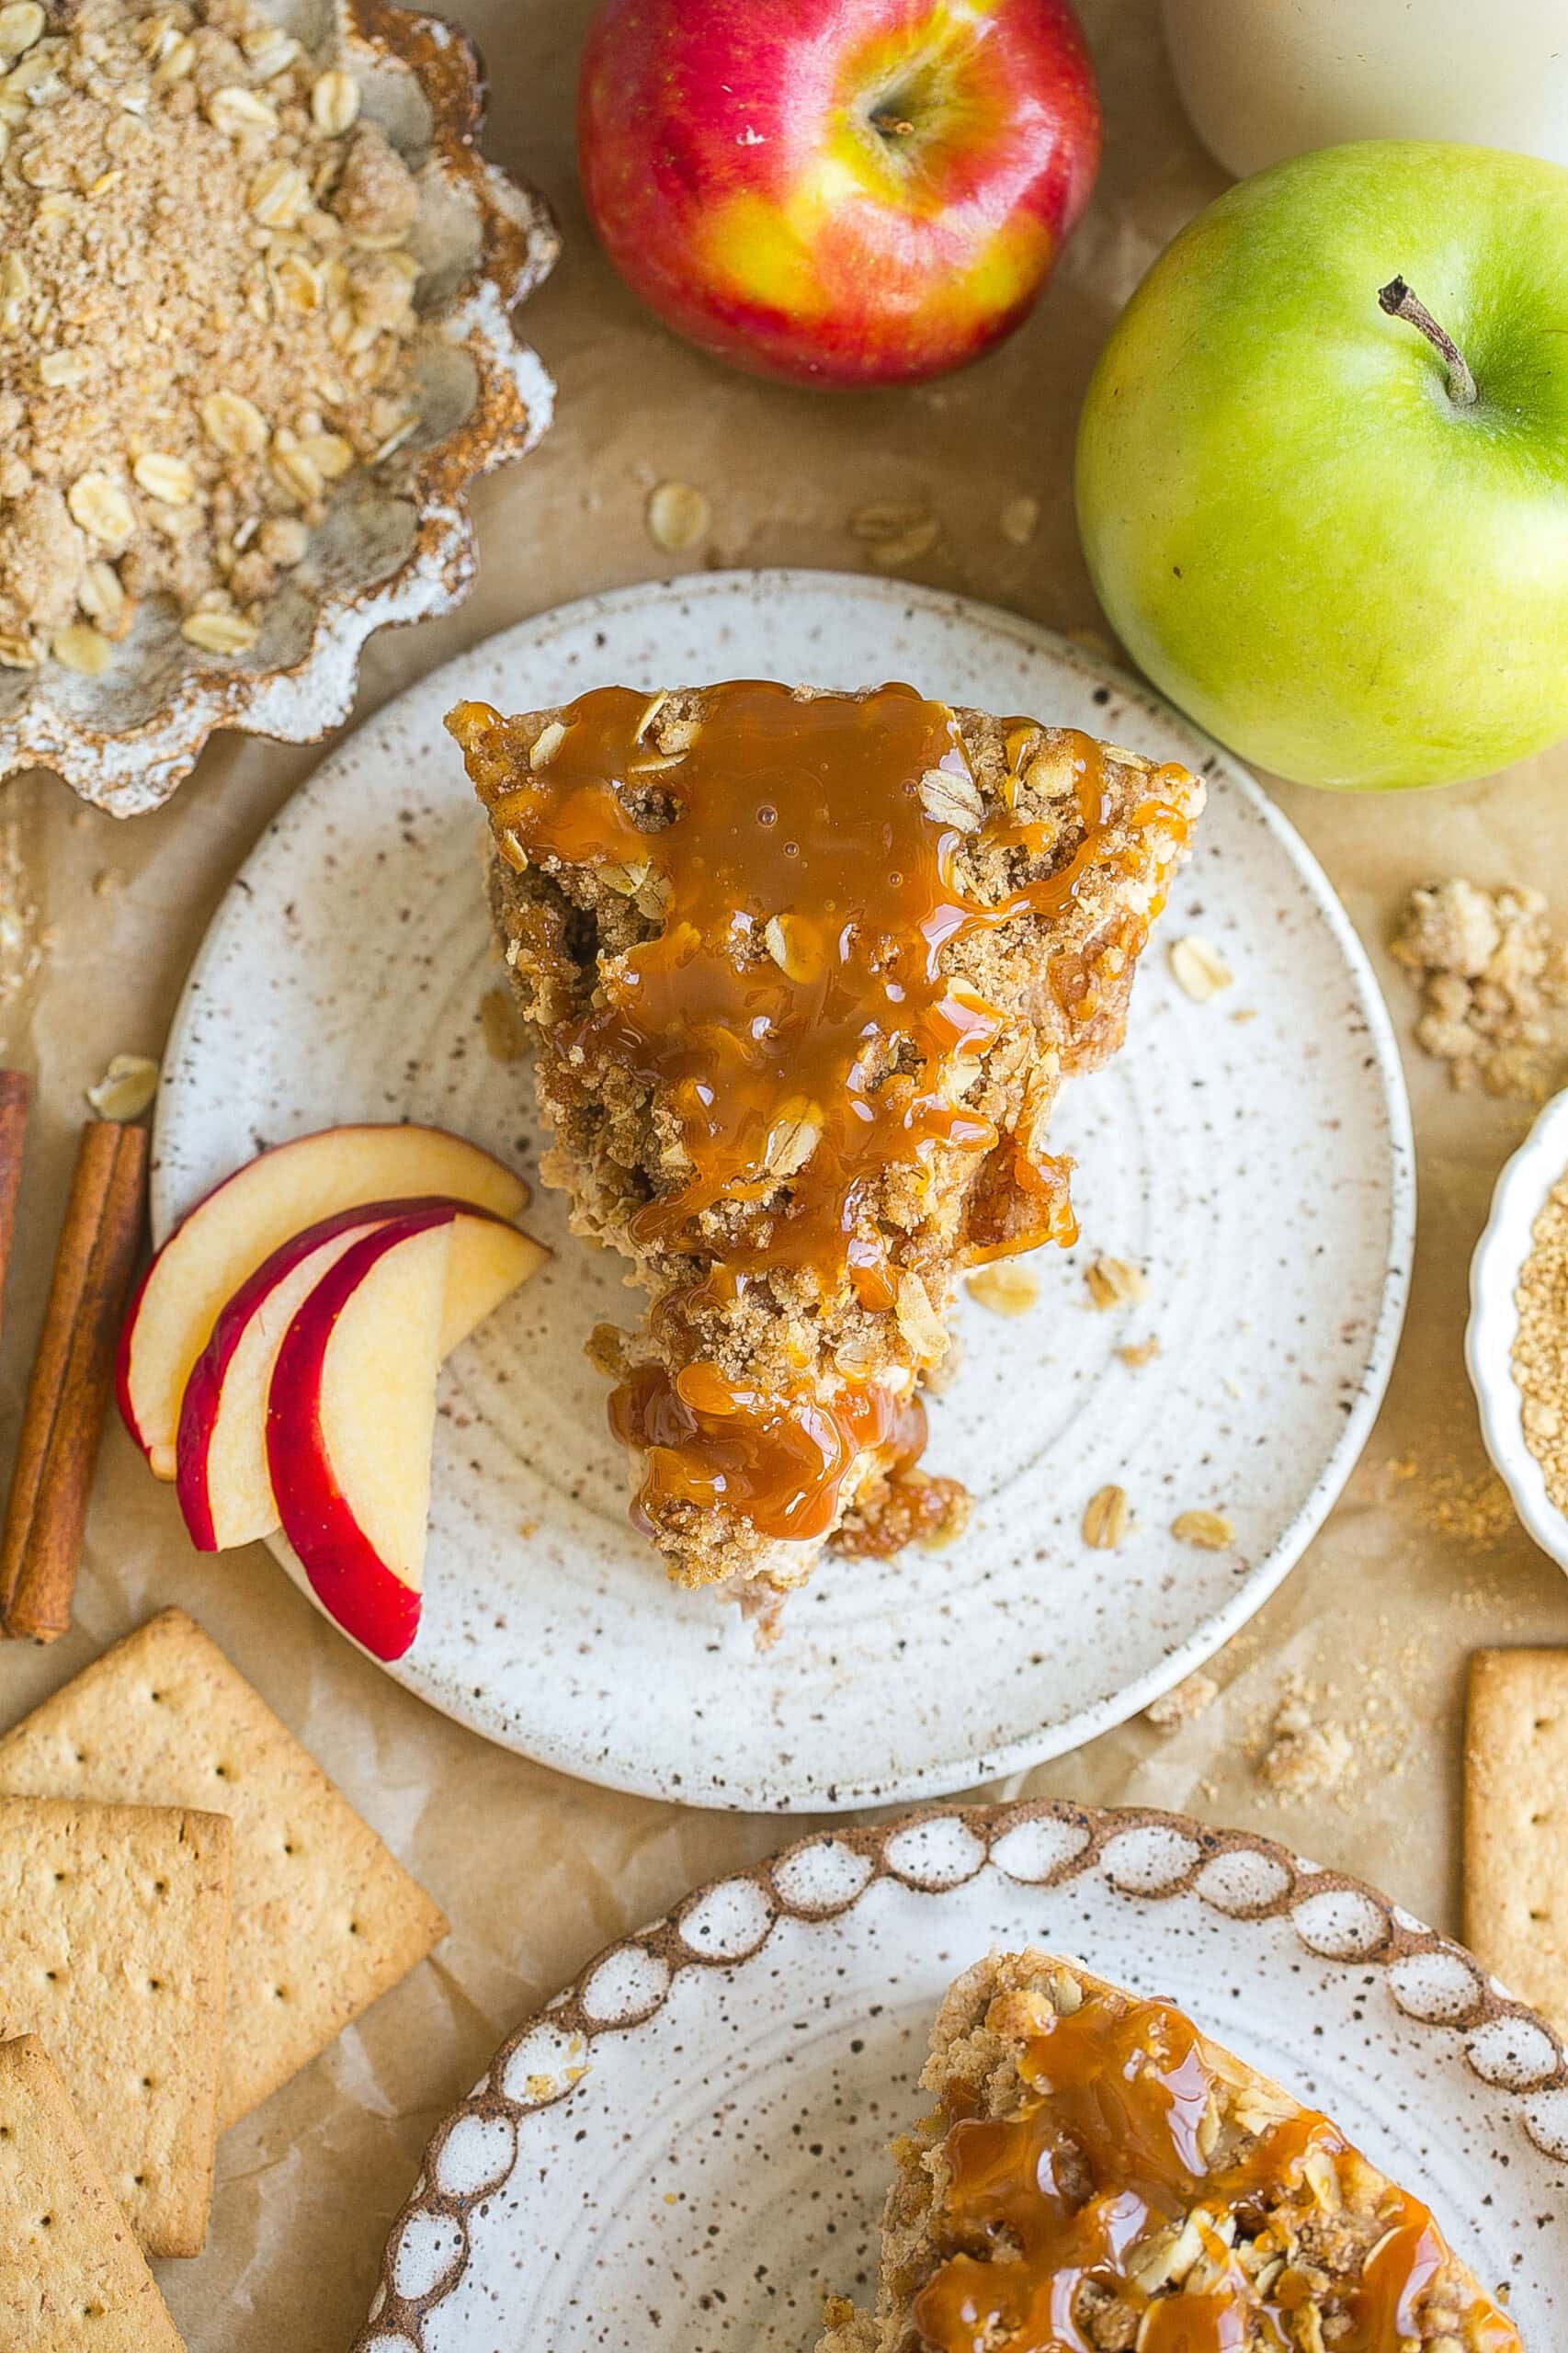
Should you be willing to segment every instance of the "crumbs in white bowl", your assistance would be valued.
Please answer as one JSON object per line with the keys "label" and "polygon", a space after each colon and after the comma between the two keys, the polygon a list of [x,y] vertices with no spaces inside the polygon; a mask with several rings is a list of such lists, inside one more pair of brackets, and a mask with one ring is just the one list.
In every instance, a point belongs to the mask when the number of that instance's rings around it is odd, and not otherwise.
{"label": "crumbs in white bowl", "polygon": [[1526,1446],[1540,1466],[1549,1496],[1559,1511],[1568,1515],[1568,1175],[1567,1171],[1550,1189],[1532,1224],[1530,1248],[1520,1269],[1515,1297],[1519,1320],[1511,1356],[1512,1373],[1522,1396],[1521,1422]]}

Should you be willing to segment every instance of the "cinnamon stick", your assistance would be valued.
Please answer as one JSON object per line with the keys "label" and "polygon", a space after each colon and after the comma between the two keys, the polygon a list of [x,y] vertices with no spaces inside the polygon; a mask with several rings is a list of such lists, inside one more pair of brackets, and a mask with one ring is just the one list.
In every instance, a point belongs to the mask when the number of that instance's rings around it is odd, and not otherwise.
{"label": "cinnamon stick", "polygon": [[9,1636],[51,1642],[68,1631],[87,1507],[111,1388],[117,1339],[139,1247],[148,1140],[144,1129],[96,1120],[83,1133],[56,1259],[45,1318],[24,1411],[17,1460],[0,1544],[0,1617]]}
{"label": "cinnamon stick", "polygon": [[0,1315],[3,1315],[3,1296],[14,1231],[16,1211],[22,1171],[24,1142],[32,1086],[28,1075],[17,1070],[0,1069]]}

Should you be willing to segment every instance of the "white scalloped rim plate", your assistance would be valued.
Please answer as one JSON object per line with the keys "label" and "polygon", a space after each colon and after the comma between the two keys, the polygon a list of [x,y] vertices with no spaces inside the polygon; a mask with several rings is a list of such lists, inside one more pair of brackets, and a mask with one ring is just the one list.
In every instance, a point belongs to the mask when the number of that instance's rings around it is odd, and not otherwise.
{"label": "white scalloped rim plate", "polygon": [[[560,1199],[542,1192],[528,1218],[555,1259],[465,1347],[445,1375],[424,1627],[398,1677],[483,1734],[579,1777],[689,1802],[771,1810],[838,1808],[953,1790],[1065,1751],[1133,1712],[1211,1653],[1278,1585],[1337,1496],[1381,1400],[1403,1315],[1414,1209],[1407,1110],[1386,1015],[1352,930],[1301,840],[1240,770],[1147,691],[1021,619],[900,584],[819,574],[746,573],[637,586],[523,623],[424,679],[336,749],[265,835],[215,917],[168,1042],[153,1176],[156,1233],[259,1146],[342,1120],[416,1118],[464,1131],[533,1170],[539,1145],[528,1072],[487,1055],[479,1006],[497,983],[476,862],[477,816],[441,715],[464,695],[526,709],[616,677],[647,685],[759,672],[844,687],[900,674],[947,699],[1041,713],[1204,768],[1211,804],[1165,921],[1165,939],[1200,930],[1234,969],[1233,988],[1203,1006],[1182,995],[1157,945],[1138,979],[1128,1047],[1106,1072],[1066,1091],[1055,1137],[1079,1158],[1080,1249],[1038,1256],[1039,1306],[1011,1321],[960,1301],[961,1370],[933,1409],[932,1468],[962,1471],[979,1506],[960,1544],[886,1563],[828,1562],[763,1654],[733,1608],[670,1587],[627,1524],[624,1474],[582,1346],[596,1322],[633,1313],[617,1263],[570,1238]],[[1091,1311],[1083,1267],[1101,1251],[1147,1268],[1147,1300],[1123,1314]],[[1086,1551],[1079,1529],[1088,1497],[1112,1481],[1127,1488],[1138,1523],[1116,1554]],[[1223,1508],[1237,1541],[1221,1553],[1178,1545],[1169,1523],[1194,1507]],[[1153,1336],[1162,1353],[1135,1370],[1116,1350]]]}
{"label": "white scalloped rim plate", "polygon": [[921,2112],[915,2083],[937,2000],[954,1974],[985,1951],[1037,1941],[1142,1993],[1172,1998],[1221,2041],[1335,2119],[1369,2156],[1432,2205],[1453,2245],[1490,2289],[1505,2286],[1528,2353],[1547,2353],[1568,2336],[1568,2077],[1562,2043],[1538,2018],[1504,1996],[1471,1957],[1359,1882],[1316,1870],[1265,1838],[1145,1812],[1099,1813],[1046,1802],[949,1812],[815,1838],[690,1897],[667,1921],[611,1949],[504,2045],[481,2085],[434,2136],[415,2193],[393,2230],[360,2353],[570,2353],[665,2346],[689,2353],[807,2353],[829,2292],[869,2300],[890,2138]]}

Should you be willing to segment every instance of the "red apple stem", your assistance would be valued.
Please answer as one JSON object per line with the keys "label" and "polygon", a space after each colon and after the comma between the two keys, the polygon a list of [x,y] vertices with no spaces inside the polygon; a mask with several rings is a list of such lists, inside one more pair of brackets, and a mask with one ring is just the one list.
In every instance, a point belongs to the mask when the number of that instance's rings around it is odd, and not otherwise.
{"label": "red apple stem", "polygon": [[1471,369],[1458,346],[1401,278],[1397,276],[1379,290],[1378,302],[1384,313],[1412,324],[1437,351],[1446,364],[1449,394],[1456,405],[1469,407],[1478,401],[1478,387]]}

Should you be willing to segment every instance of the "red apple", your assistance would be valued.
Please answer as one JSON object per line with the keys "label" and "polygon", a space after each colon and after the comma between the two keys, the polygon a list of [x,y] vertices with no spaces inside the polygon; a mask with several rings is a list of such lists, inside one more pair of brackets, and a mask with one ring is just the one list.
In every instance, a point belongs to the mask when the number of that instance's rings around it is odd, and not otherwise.
{"label": "red apple", "polygon": [[377,1657],[392,1660],[407,1651],[418,1630],[442,1317],[452,1223],[450,1204],[416,1212],[359,1235],[328,1270],[298,1309],[279,1348],[271,1381],[267,1425],[267,1463],[281,1526],[312,1587],[335,1620]]}
{"label": "red apple", "polygon": [[345,1125],[293,1140],[244,1165],[200,1201],[156,1255],[130,1310],[120,1340],[117,1370],[119,1402],[125,1423],[159,1478],[175,1478],[179,1416],[186,1384],[225,1303],[271,1253],[312,1223],[354,1205],[430,1196],[455,1198],[510,1220],[527,1207],[528,1187],[491,1154],[464,1140],[428,1126]]}
{"label": "red apple", "polygon": [[385,1201],[339,1211],[281,1245],[241,1287],[222,1313],[185,1388],[177,1438],[176,1493],[191,1540],[199,1551],[227,1550],[264,1537],[279,1524],[265,1451],[267,1410],[276,1358],[295,1314],[328,1270],[364,1233],[427,1209],[444,1211],[453,1221],[439,1349],[442,1359],[540,1265],[549,1253],[532,1238],[494,1215],[453,1201]]}
{"label": "red apple", "polygon": [[710,353],[762,373],[826,387],[920,381],[973,359],[1017,328],[1037,298],[1091,190],[1100,149],[1098,99],[1083,33],[1067,0],[603,0],[584,49],[578,103],[579,165],[589,210],[611,259],[630,285],[664,320]]}

